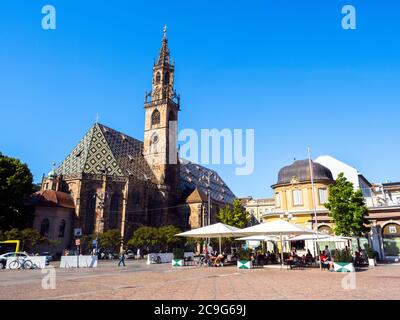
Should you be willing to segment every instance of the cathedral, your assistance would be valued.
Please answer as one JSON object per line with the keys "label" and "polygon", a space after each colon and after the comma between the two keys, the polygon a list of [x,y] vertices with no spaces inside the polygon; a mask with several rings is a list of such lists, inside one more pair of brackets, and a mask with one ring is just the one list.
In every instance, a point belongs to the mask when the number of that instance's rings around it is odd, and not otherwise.
{"label": "cathedral", "polygon": [[176,149],[178,116],[180,109],[180,97],[174,88],[174,74],[175,66],[170,57],[166,28],[164,34],[158,56],[153,65],[152,84],[151,92],[145,93],[144,142],[96,122],[88,131],[58,168],[54,168],[48,175],[43,177],[40,191],[35,194],[36,215],[34,225],[42,234],[56,240],[63,236],[62,247],[72,243],[73,229],[81,229],[83,235],[114,229],[118,229],[125,240],[130,239],[137,228],[141,226],[153,226],[174,225],[183,230],[200,227],[216,221],[216,213],[227,204],[232,204],[235,196],[217,173],[200,165],[179,158]]}

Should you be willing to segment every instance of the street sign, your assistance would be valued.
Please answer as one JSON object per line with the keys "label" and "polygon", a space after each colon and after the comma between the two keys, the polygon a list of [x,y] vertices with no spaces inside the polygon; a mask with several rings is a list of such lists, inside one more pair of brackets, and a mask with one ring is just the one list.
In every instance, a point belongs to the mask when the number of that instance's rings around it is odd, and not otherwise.
{"label": "street sign", "polygon": [[74,231],[74,235],[75,237],[79,237],[82,236],[82,229],[80,228],[75,228]]}
{"label": "street sign", "polygon": [[97,246],[97,240],[93,240],[92,243],[93,246]]}
{"label": "street sign", "polygon": [[80,246],[80,239],[76,239],[75,242],[75,244],[76,246]]}

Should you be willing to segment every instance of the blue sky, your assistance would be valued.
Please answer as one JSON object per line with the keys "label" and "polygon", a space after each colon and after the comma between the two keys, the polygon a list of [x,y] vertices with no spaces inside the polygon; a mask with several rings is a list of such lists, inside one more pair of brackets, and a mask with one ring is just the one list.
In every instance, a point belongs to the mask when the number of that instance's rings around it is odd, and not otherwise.
{"label": "blue sky", "polygon": [[[249,176],[236,176],[233,165],[213,166],[238,196],[266,197],[272,194],[270,185],[276,182],[278,169],[296,159],[307,158],[307,146],[311,146],[313,156],[329,154],[357,168],[373,182],[400,181],[399,159],[400,37],[399,3],[391,0],[273,1],[199,1],[121,1],[79,1],[75,0],[51,1],[2,0],[0,4],[0,151],[28,163],[38,182],[54,160],[59,164],[92,125],[98,112],[101,123],[143,140],[143,95],[151,86],[151,67],[160,45],[163,25],[167,23],[170,48],[176,63],[176,88],[182,95],[179,128],[233,128],[255,128],[255,172]],[[47,4],[53,4],[57,10],[57,30],[45,31],[41,28],[41,7]],[[357,30],[342,30],[341,25],[341,7],[351,3],[357,10]]]}

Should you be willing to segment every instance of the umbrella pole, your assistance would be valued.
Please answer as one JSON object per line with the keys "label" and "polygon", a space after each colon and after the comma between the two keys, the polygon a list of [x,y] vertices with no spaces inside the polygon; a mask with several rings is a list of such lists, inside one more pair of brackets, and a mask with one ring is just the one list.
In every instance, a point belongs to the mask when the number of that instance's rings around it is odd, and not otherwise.
{"label": "umbrella pole", "polygon": [[282,237],[282,233],[280,233],[280,237],[281,251],[281,271],[283,267],[283,246]]}
{"label": "umbrella pole", "polygon": [[221,236],[219,236],[219,253],[221,254],[222,253],[221,246]]}

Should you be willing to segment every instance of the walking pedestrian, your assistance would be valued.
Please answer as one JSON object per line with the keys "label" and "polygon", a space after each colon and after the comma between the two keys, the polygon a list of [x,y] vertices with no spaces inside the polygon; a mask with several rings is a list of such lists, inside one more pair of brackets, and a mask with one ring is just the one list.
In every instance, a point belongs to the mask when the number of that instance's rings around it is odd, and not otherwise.
{"label": "walking pedestrian", "polygon": [[121,265],[122,263],[124,267],[126,266],[125,263],[125,252],[122,250],[120,254],[118,265],[119,268]]}

